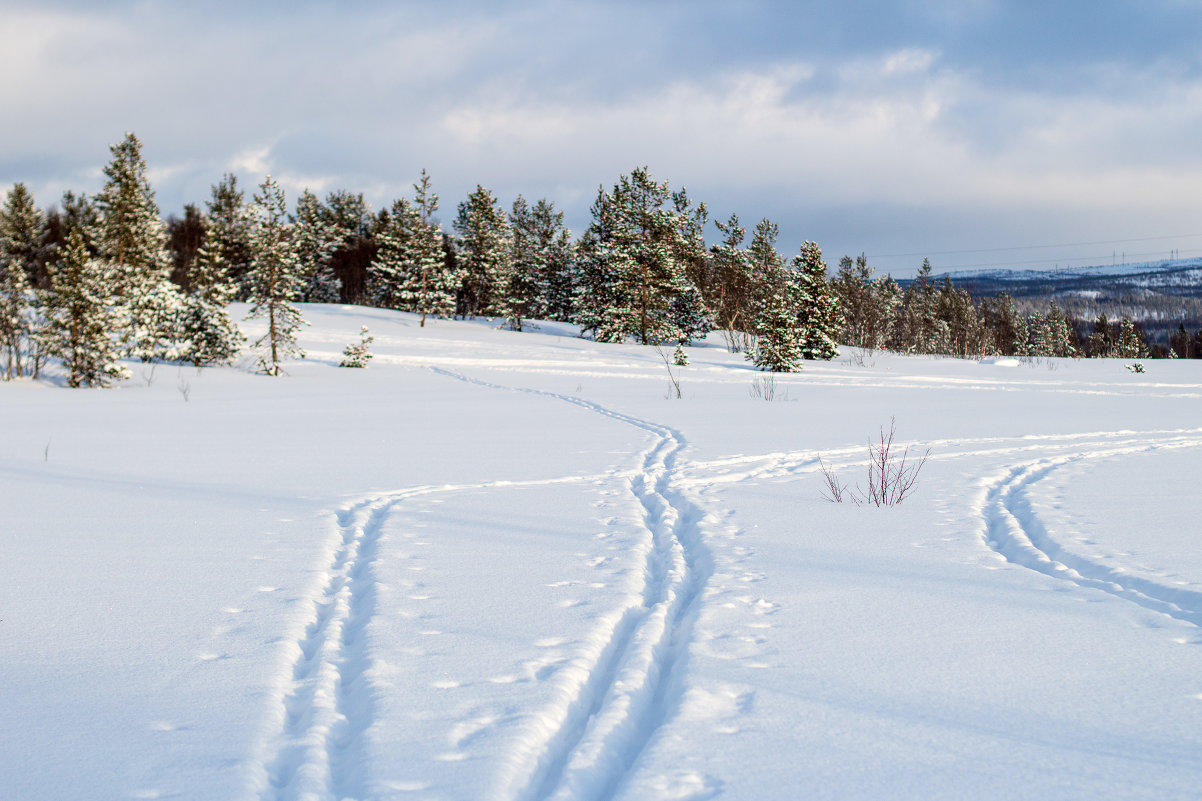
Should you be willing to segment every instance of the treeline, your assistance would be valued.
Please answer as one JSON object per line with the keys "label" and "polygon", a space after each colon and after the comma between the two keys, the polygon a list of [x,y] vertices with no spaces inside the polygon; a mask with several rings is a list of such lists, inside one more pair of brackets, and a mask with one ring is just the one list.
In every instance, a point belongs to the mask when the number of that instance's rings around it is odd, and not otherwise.
{"label": "treeline", "polygon": [[[929,263],[904,289],[889,276],[877,277],[864,258],[844,258],[831,278],[818,246],[807,241],[791,259],[777,251],[778,226],[762,219],[748,235],[736,216],[714,222],[722,241],[706,246],[707,207],[638,168],[598,193],[587,230],[576,239],[552,201],[517,198],[507,209],[482,185],[458,204],[449,232],[438,221],[439,199],[425,171],[411,194],[374,213],[362,194],[334,191],[323,199],[306,190],[289,206],[282,190],[269,175],[248,200],[232,174],[215,185],[203,208],[188,204],[182,217],[160,218],[137,137],[129,134],[112,148],[103,189],[93,197],[67,192],[56,210],[40,211],[23,183],[12,186],[0,211],[0,342],[5,378],[36,375],[48,359],[59,361],[71,386],[104,385],[127,374],[122,359],[184,361],[199,365],[232,363],[246,342],[227,310],[234,299],[250,303],[250,316],[266,321],[266,334],[251,344],[260,372],[278,375],[283,360],[300,354],[295,335],[303,322],[295,302],[340,302],[399,309],[427,317],[490,317],[519,332],[533,319],[570,321],[599,341],[684,345],[718,329],[733,352],[742,352],[761,369],[790,372],[807,359],[831,359],[840,345],[965,357],[989,355],[1054,356],[1103,355],[1137,359],[1150,354],[1146,341],[1131,322],[1098,320],[1087,332],[1052,302],[1045,313],[1021,314],[1006,294],[978,301],[946,282],[932,282]],[[1202,354],[1202,334],[1183,331],[1170,352],[1181,357]]]}

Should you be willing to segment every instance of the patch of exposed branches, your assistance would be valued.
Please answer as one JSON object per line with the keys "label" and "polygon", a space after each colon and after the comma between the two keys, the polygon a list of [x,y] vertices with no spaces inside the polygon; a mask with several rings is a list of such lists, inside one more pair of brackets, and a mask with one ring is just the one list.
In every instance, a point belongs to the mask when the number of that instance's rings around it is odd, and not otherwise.
{"label": "patch of exposed branches", "polygon": [[916,458],[910,456],[910,446],[906,446],[899,451],[895,443],[895,419],[891,418],[889,431],[880,426],[879,442],[869,442],[868,450],[869,458],[865,488],[857,484],[854,489],[841,481],[831,468],[819,459],[826,486],[822,496],[830,501],[838,503],[848,501],[858,506],[867,505],[880,507],[900,504],[914,490],[920,472],[930,454],[929,448]]}

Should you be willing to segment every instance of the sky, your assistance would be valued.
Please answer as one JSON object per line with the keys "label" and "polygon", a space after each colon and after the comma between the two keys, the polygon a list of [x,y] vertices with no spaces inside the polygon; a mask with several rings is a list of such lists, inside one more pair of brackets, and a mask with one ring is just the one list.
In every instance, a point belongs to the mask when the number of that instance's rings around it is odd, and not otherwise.
{"label": "sky", "polygon": [[806,239],[819,243],[832,269],[842,255],[866,254],[877,270],[906,277],[928,256],[937,271],[992,266],[1036,268],[1202,255],[1202,0],[996,2],[992,0],[781,2],[494,0],[490,2],[32,2],[0,0],[0,188],[24,181],[42,207],[55,206],[63,191],[97,192],[111,146],[132,130],[141,139],[162,214],[181,215],[185,203],[202,204],[227,171],[250,193],[270,172],[294,199],[301,190],[362,192],[376,210],[406,195],[424,167],[441,198],[444,228],[469,192],[483,184],[507,206],[518,196],[554,200],[575,233],[583,233],[596,192],[639,166],[707,205],[712,220],[737,214],[748,231],[764,216],[781,225],[780,250],[792,255]]}

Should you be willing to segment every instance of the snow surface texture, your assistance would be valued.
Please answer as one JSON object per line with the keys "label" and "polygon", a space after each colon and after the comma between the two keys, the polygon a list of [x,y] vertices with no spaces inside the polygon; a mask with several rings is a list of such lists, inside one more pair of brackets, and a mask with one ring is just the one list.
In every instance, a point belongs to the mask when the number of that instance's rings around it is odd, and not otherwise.
{"label": "snow surface texture", "polygon": [[[19,799],[625,799],[1195,799],[1202,784],[1202,496],[1196,491],[1202,378],[1194,362],[1155,362],[1137,377],[1116,360],[981,363],[864,353],[776,377],[775,402],[751,397],[752,368],[714,342],[691,349],[677,400],[655,349],[590,343],[559,323],[517,335],[480,322],[428,321],[380,310],[311,305],[301,344],[310,355],[277,380],[235,369],[141,368],[118,390],[71,390],[26,382],[0,385],[10,423],[0,449],[0,532],[5,578],[0,587],[0,797]],[[826,503],[818,457],[853,483],[866,471],[868,441],[895,416],[900,439],[933,449],[914,495],[893,510]],[[335,366],[365,323],[376,338],[368,370]]]}

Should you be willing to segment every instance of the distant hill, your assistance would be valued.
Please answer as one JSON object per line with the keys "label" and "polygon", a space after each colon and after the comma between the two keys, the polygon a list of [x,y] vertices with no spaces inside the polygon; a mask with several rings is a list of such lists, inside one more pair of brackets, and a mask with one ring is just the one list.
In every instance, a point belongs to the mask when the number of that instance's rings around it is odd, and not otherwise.
{"label": "distant hill", "polygon": [[1070,316],[1084,320],[1093,320],[1101,313],[1114,320],[1126,315],[1141,325],[1151,340],[1163,342],[1182,323],[1191,333],[1202,327],[1202,258],[1119,265],[1047,270],[981,270],[948,272],[935,277],[939,282],[948,277],[956,287],[968,290],[974,297],[982,298],[1006,291],[1024,311],[1044,310],[1053,298]]}

